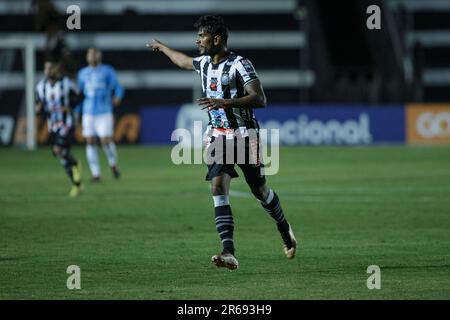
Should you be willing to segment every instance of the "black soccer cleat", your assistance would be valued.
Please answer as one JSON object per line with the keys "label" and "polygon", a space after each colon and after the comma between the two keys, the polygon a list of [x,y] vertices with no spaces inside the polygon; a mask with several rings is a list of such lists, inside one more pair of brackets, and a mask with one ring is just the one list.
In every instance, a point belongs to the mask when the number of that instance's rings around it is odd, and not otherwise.
{"label": "black soccer cleat", "polygon": [[100,176],[92,176],[90,180],[91,183],[97,183],[101,182],[101,180]]}
{"label": "black soccer cleat", "polygon": [[116,167],[118,166],[112,166],[111,168],[113,175],[115,179],[119,179],[120,175],[120,172],[118,168]]}

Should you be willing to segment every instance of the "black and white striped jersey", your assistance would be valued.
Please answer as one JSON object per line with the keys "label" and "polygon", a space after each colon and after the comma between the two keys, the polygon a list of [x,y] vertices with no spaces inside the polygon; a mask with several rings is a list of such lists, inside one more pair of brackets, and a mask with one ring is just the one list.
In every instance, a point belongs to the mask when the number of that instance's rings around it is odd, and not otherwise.
{"label": "black and white striped jersey", "polygon": [[48,119],[48,128],[50,132],[56,132],[62,129],[65,130],[69,130],[73,125],[73,118],[70,103],[70,97],[71,91],[77,91],[67,76],[59,80],[52,84],[47,78],[42,79],[36,86],[36,99],[37,103],[41,103]]}
{"label": "black and white striped jersey", "polygon": [[[200,75],[202,82],[203,97],[211,98],[220,98],[227,99],[243,97],[245,94],[244,87],[250,82],[258,79],[258,76],[251,62],[247,59],[240,56],[233,52],[230,52],[229,56],[218,64],[214,64],[210,56],[204,55],[193,59],[193,64],[194,68]],[[252,108],[228,108],[208,111],[209,119],[209,124],[212,128],[235,129],[239,128],[256,129],[259,127]]]}

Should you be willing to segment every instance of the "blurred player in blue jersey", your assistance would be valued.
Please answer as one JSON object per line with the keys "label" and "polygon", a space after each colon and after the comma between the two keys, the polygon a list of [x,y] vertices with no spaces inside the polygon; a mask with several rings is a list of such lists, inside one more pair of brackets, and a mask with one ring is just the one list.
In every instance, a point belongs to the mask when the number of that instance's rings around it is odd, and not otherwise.
{"label": "blurred player in blue jersey", "polygon": [[72,188],[68,196],[74,197],[78,196],[82,191],[81,178],[81,170],[78,162],[71,152],[71,144],[73,139],[74,129],[74,123],[72,113],[72,109],[75,104],[72,98],[78,94],[74,84],[70,82],[69,78],[61,76],[61,69],[59,63],[49,60],[45,62],[44,69],[45,78],[40,81],[36,87],[36,112],[44,114],[48,121],[48,129],[50,133],[50,140],[54,156],[58,157],[72,183]]}
{"label": "blurred player in blue jersey", "polygon": [[87,143],[86,150],[87,159],[92,175],[91,181],[96,182],[100,181],[101,174],[96,142],[96,138],[99,138],[108,161],[110,167],[115,178],[119,178],[120,174],[118,166],[118,160],[116,148],[113,138],[113,107],[119,106],[123,97],[124,93],[123,89],[119,83],[113,66],[102,64],[102,55],[101,51],[95,48],[88,48],[86,58],[88,65],[79,71],[78,76],[78,87],[85,97],[81,106],[82,118],[82,133],[85,138]]}

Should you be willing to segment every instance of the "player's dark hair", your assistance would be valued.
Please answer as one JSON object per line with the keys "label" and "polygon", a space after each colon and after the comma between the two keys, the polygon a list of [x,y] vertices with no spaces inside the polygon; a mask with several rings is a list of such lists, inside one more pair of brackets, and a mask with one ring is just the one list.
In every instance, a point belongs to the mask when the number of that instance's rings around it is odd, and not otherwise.
{"label": "player's dark hair", "polygon": [[61,62],[59,60],[56,56],[52,55],[46,55],[44,58],[44,63],[47,62],[53,63],[57,64]]}
{"label": "player's dark hair", "polygon": [[224,43],[227,43],[228,35],[228,29],[225,24],[223,18],[219,16],[206,15],[199,18],[194,25],[194,27],[198,30],[202,29],[213,36],[219,35],[223,39]]}

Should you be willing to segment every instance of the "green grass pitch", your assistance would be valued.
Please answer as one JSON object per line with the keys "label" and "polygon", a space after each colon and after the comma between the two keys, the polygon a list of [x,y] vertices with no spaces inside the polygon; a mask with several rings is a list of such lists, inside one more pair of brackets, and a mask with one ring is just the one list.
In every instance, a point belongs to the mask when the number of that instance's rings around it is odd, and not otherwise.
{"label": "green grass pitch", "polygon": [[[246,197],[248,190],[243,177],[233,180],[231,202],[235,219],[235,241],[240,268],[234,272],[213,268],[209,258],[220,250],[220,242],[214,225],[212,200],[204,176],[206,171],[203,165],[172,165],[169,147],[118,147],[123,176],[120,181],[114,181],[101,152],[103,183],[95,185],[86,182],[84,194],[76,200],[68,198],[69,185],[63,169],[47,147],[34,152],[0,148],[0,299],[334,299],[450,299],[450,150],[448,146],[434,147],[379,146],[375,147],[282,147],[280,153],[281,161],[279,174],[268,177],[268,183],[279,195],[286,215],[293,227],[300,244],[296,259],[288,261],[282,253],[280,237],[272,221],[254,198]],[[81,269],[81,290],[67,290],[68,265],[78,265]],[[381,269],[381,290],[369,290],[366,285],[369,276],[366,272],[369,265],[378,265]],[[75,148],[75,155],[82,160],[85,181],[89,175],[83,147]]]}

